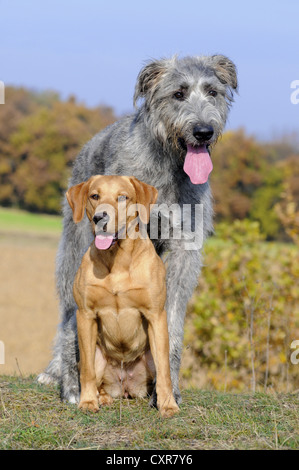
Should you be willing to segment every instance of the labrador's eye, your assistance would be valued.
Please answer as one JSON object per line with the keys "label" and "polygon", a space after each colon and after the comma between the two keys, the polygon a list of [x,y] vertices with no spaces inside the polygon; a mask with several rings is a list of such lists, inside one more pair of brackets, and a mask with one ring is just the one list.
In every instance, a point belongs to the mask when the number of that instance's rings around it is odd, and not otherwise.
{"label": "labrador's eye", "polygon": [[98,200],[99,199],[99,195],[97,194],[93,194],[89,197],[94,200]]}
{"label": "labrador's eye", "polygon": [[119,203],[120,202],[125,201],[128,199],[128,196],[124,195],[119,195],[118,198]]}

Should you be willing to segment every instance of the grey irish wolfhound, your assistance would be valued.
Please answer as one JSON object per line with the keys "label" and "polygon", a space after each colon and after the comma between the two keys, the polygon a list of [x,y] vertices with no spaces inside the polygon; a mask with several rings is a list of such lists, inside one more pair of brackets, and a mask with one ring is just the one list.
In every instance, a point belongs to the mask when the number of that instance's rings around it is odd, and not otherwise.
{"label": "grey irish wolfhound", "polygon": [[[215,144],[225,125],[229,108],[233,97],[233,91],[237,89],[236,67],[228,58],[222,55],[164,59],[151,62],[142,69],[137,79],[134,97],[136,113],[123,118],[96,135],[85,145],[74,163],[71,186],[87,180],[94,174],[110,174],[134,176],[140,180],[156,187],[159,191],[158,204],[183,206],[187,204],[192,207],[201,204],[203,209],[202,226],[198,228],[196,218],[191,210],[192,226],[194,230],[202,230],[203,240],[212,230],[212,206],[208,175],[212,168],[209,147]],[[83,255],[92,241],[90,227],[86,216],[78,225],[74,224],[70,207],[64,203],[64,227],[57,258],[57,284],[60,301],[62,318],[58,329],[53,359],[38,380],[42,383],[56,382],[60,384],[61,399],[75,403],[79,401],[78,348],[76,322],[76,305],[73,298],[73,281]],[[182,348],[186,306],[197,283],[201,267],[201,248],[185,249],[185,240],[174,238],[166,239],[160,238],[153,240],[157,253],[164,259],[167,252],[167,296],[166,307],[169,331],[171,376],[176,403],[181,403],[179,387],[179,372]],[[159,211],[153,211],[152,218],[160,216]],[[155,391],[150,403],[155,405]],[[139,98],[142,103],[137,107]]]}

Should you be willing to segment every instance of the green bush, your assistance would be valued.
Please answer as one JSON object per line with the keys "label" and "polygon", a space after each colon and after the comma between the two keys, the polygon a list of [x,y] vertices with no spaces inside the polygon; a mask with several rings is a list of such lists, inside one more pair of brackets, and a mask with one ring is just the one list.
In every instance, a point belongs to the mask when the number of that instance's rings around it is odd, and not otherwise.
{"label": "green bush", "polygon": [[277,390],[287,391],[299,386],[298,372],[299,365],[292,364],[290,360],[290,346],[293,340],[299,339],[299,253],[296,245],[265,242],[258,223],[245,220],[241,221],[237,220],[230,225],[222,223],[216,227],[216,234],[207,243],[205,248],[204,265],[198,287],[190,304],[187,315],[185,341],[186,347],[183,365],[183,377],[188,385],[198,385],[198,379],[203,387],[211,386],[220,389],[242,390],[263,387],[273,387]]}

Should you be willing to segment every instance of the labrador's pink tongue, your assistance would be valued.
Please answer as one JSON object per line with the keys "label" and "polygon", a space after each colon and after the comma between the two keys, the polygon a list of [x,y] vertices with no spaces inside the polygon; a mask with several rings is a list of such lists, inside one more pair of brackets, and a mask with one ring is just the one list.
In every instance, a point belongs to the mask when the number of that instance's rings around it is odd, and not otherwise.
{"label": "labrador's pink tongue", "polygon": [[102,250],[108,249],[111,245],[113,241],[113,236],[108,236],[96,235],[95,240],[95,245],[97,249]]}
{"label": "labrador's pink tongue", "polygon": [[212,172],[213,166],[211,159],[207,150],[206,146],[194,147],[191,145],[187,145],[187,153],[185,158],[184,167],[184,171],[189,175],[190,179],[193,184],[201,184],[205,183],[208,179],[209,174]]}

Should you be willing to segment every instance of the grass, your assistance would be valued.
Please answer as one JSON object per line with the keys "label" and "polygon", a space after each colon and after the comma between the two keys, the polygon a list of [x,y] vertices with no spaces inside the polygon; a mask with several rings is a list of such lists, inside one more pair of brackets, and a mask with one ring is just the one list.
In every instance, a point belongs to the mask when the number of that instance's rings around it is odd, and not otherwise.
{"label": "grass", "polygon": [[0,207],[0,230],[4,230],[7,232],[23,232],[28,233],[32,232],[37,233],[44,233],[59,234],[62,229],[62,218],[58,216],[42,214],[37,214],[31,213],[17,209],[9,209]]}
{"label": "grass", "polygon": [[155,449],[161,450],[232,449],[299,449],[299,420],[298,416],[299,400],[298,394],[271,395],[261,394],[240,394],[236,395],[211,391],[187,390],[183,391],[183,401],[180,414],[168,420],[161,419],[157,410],[148,408],[148,400],[116,400],[112,406],[103,408],[96,414],[82,412],[74,405],[68,405],[60,402],[58,390],[52,386],[42,386],[37,384],[33,376],[27,378],[7,376],[1,376],[0,381],[0,449],[91,449],[126,450]]}

